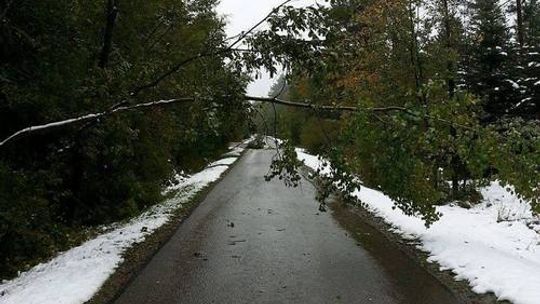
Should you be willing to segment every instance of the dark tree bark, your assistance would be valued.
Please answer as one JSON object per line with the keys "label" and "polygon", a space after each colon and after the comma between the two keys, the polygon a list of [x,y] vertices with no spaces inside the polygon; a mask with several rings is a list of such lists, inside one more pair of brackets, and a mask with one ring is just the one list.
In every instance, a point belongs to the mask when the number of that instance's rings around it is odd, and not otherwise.
{"label": "dark tree bark", "polygon": [[411,63],[413,66],[416,94],[419,101],[425,104],[425,100],[423,98],[421,94],[422,88],[422,68],[421,63],[419,59],[418,40],[415,25],[415,13],[412,1],[411,3],[410,1],[408,9],[410,26],[410,48],[409,50]]}
{"label": "dark tree bark", "polygon": [[104,32],[102,49],[100,53],[99,58],[98,66],[101,68],[105,68],[108,63],[110,54],[112,47],[113,33],[116,21],[118,15],[117,0],[107,0],[107,5],[106,24]]}
{"label": "dark tree bark", "polygon": [[[444,20],[446,47],[449,53],[454,46],[453,45],[452,40],[453,42],[451,23],[448,2],[448,0],[443,0]],[[453,59],[448,55],[447,68],[447,80],[448,94],[450,99],[453,99],[455,95],[456,82],[455,79],[455,64]]]}
{"label": "dark tree bark", "polygon": [[[451,52],[454,47],[453,43],[451,19],[448,0],[442,0],[444,35],[445,33],[445,46],[448,52]],[[455,151],[451,156],[451,160],[452,174],[451,178],[452,188],[452,197],[457,198],[459,191],[459,177],[461,160]],[[455,72],[455,63],[447,53],[448,58],[447,63],[447,81],[448,99],[453,100],[455,96],[456,87]],[[453,138],[457,138],[457,132],[456,127],[450,126],[450,133]]]}
{"label": "dark tree bark", "polygon": [[523,19],[522,0],[516,0],[517,20],[517,31],[518,41],[521,47],[523,47],[524,43],[524,36]]}

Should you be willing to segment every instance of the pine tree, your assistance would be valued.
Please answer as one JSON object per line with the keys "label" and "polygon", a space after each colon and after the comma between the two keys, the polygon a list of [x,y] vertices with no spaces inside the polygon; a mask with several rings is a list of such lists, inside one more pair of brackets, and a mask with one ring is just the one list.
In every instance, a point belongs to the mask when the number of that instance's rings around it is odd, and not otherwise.
{"label": "pine tree", "polygon": [[470,60],[466,77],[467,81],[472,92],[481,98],[483,106],[487,114],[484,121],[494,121],[510,112],[511,108],[517,103],[516,94],[519,95],[519,85],[509,74],[515,53],[511,52],[510,34],[506,26],[505,16],[497,0],[477,0],[472,3],[471,30],[471,40],[472,44],[469,49]]}
{"label": "pine tree", "polygon": [[523,2],[524,45],[521,51],[519,63],[516,68],[514,73],[519,75],[518,82],[522,89],[521,98],[512,110],[513,113],[527,119],[540,119],[540,25],[540,3],[536,0],[531,0]]}

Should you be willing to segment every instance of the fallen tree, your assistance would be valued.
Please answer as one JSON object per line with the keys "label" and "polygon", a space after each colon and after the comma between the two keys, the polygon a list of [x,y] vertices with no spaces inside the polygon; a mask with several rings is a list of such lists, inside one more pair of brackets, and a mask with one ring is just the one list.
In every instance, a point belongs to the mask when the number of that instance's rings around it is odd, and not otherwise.
{"label": "fallen tree", "polygon": [[[19,130],[4,139],[0,143],[0,147],[5,146],[6,144],[24,136],[39,132],[68,126],[83,122],[93,121],[97,121],[106,117],[128,111],[148,109],[150,108],[175,104],[193,102],[204,99],[195,97],[180,97],[182,98],[167,99],[137,104],[129,106],[120,106],[107,111],[85,114],[80,116],[39,125],[30,126]],[[335,105],[331,106],[318,105],[310,102],[296,102],[282,99],[275,97],[260,97],[245,95],[241,97],[246,101],[269,103],[282,105],[290,107],[308,109],[314,110],[318,112],[348,112],[352,113],[365,112],[370,112],[374,113],[381,112],[402,112],[414,116],[421,116],[421,114],[416,113],[405,107],[398,106],[378,107],[359,107]],[[469,127],[455,123],[451,121],[433,117],[426,114],[425,116],[429,118],[433,118],[441,122],[446,123],[452,126],[470,129]]]}

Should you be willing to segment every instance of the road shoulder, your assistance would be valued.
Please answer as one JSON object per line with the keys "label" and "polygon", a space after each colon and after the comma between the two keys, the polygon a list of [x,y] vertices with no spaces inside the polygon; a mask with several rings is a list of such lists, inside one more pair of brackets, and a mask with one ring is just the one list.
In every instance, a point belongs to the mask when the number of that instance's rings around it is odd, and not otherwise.
{"label": "road shoulder", "polygon": [[463,303],[472,304],[511,303],[507,301],[498,301],[494,293],[480,294],[473,292],[467,281],[456,281],[454,278],[455,274],[450,271],[440,271],[441,267],[438,263],[428,261],[428,254],[418,249],[418,245],[420,245],[420,241],[416,240],[409,240],[405,239],[399,234],[392,232],[392,227],[381,218],[375,216],[367,210],[361,207],[354,207],[335,200],[331,205],[331,210],[339,222],[341,222],[340,218],[346,217],[356,217],[366,224],[373,228],[396,247],[428,273],[442,284],[457,298]]}
{"label": "road shoulder", "polygon": [[[467,281],[464,280],[458,281],[454,279],[455,275],[451,270],[441,271],[441,266],[436,262],[428,261],[429,255],[417,247],[422,243],[418,240],[405,239],[400,233],[392,232],[396,230],[382,218],[375,215],[361,206],[353,206],[342,201],[339,194],[336,194],[329,205],[330,209],[334,217],[341,226],[347,230],[351,230],[345,227],[344,219],[352,217],[371,227],[403,253],[410,259],[417,264],[450,291],[461,303],[468,304],[493,304],[491,303],[512,304],[508,301],[497,301],[497,297],[492,293],[478,294],[473,291]],[[312,183],[316,188],[319,187],[318,182],[311,177],[316,176],[315,171],[310,167],[303,165],[303,176]]]}
{"label": "road shoulder", "polygon": [[159,228],[153,233],[147,236],[143,242],[136,244],[125,252],[122,262],[94,296],[86,304],[98,304],[113,303],[130,283],[150,261],[155,255],[171,238],[177,230],[185,221],[205,199],[212,190],[236,165],[243,156],[247,150],[246,148],[240,155],[235,162],[224,171],[219,178],[195,194],[193,198],[188,201],[175,211],[168,222]]}

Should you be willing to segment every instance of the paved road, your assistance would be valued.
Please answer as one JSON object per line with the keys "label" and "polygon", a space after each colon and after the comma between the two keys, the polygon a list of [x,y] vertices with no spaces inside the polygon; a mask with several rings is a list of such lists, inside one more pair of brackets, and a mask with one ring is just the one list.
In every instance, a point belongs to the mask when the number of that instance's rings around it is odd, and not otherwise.
{"label": "paved road", "polygon": [[157,303],[387,303],[433,304],[458,303],[451,294],[432,278],[379,236],[374,246],[372,232],[355,231],[370,237],[362,245],[328,213],[319,214],[314,196],[314,188],[309,182],[303,181],[301,189],[288,189],[280,181],[265,182],[263,176],[267,171],[273,151],[263,150],[250,150],[218,185],[209,194],[205,200],[181,226],[169,242],[163,247],[117,300],[116,304]]}

